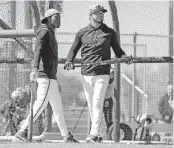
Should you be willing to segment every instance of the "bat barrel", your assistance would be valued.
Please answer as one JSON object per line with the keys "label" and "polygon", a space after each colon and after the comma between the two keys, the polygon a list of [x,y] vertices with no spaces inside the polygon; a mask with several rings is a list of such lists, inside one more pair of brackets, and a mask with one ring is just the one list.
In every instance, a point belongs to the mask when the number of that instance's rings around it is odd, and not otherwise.
{"label": "bat barrel", "polygon": [[[173,61],[173,57],[133,57],[132,59],[132,63],[172,63]],[[128,62],[128,59],[126,58],[118,58],[120,59],[115,59],[107,60],[99,62],[93,63],[84,63],[75,65],[75,67],[89,66],[96,65],[106,65],[120,63],[124,63]]]}

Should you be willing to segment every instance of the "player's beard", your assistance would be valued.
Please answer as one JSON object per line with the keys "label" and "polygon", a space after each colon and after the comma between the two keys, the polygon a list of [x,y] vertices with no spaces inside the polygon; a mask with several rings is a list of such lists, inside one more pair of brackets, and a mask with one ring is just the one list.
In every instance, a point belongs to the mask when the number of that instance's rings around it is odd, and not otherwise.
{"label": "player's beard", "polygon": [[95,19],[91,19],[93,20],[93,22],[100,24],[102,24],[104,19],[99,20]]}

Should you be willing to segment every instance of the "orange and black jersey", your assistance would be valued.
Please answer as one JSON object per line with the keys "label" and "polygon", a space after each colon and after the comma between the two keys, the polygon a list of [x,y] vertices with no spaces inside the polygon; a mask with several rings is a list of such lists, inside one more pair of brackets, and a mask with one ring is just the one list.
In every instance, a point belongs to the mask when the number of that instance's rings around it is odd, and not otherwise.
{"label": "orange and black jersey", "polygon": [[[72,62],[75,58],[79,50],[81,49],[81,55],[83,64],[84,63],[91,63],[100,62],[105,60],[109,60],[111,57],[111,53],[110,48],[111,46],[116,56],[119,58],[123,55],[125,55],[125,53],[121,48],[118,43],[117,40],[116,32],[115,31],[104,24],[101,25],[97,28],[93,27],[90,23],[89,25],[77,32],[74,43],[73,44],[69,52],[67,57],[67,61]],[[110,72],[110,65],[100,65],[96,66],[82,66],[81,73],[84,75],[98,75],[109,74]]]}
{"label": "orange and black jersey", "polygon": [[[31,68],[35,68],[39,70],[39,77],[47,77],[51,79],[56,79],[57,68],[58,62],[58,47],[57,42],[56,40],[54,31],[50,29],[45,25],[41,25],[37,30],[37,35],[35,49],[34,54],[33,67]],[[40,64],[40,60],[42,60],[43,65]]]}

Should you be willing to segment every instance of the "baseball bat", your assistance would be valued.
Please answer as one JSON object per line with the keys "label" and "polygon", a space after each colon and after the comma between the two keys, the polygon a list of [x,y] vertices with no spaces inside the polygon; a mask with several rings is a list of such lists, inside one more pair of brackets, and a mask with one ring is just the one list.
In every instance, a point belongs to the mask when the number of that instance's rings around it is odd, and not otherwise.
{"label": "baseball bat", "polygon": [[[131,63],[172,63],[173,61],[173,57],[132,57],[132,59]],[[75,67],[89,66],[96,65],[105,65],[119,63],[124,63],[128,62],[129,59],[127,58],[119,58],[117,59],[113,58],[113,59],[102,61],[101,62],[89,63],[76,64]]]}
{"label": "baseball bat", "polygon": [[35,86],[34,82],[32,82],[30,83],[31,87],[31,94],[30,107],[30,115],[28,129],[28,137],[27,137],[29,141],[32,141],[32,137],[33,127],[33,108],[34,94],[34,84]]}
{"label": "baseball bat", "polygon": [[82,110],[79,117],[78,118],[78,119],[72,131],[72,135],[73,134],[76,128],[81,117],[83,112],[84,112],[85,108],[87,105],[87,101],[86,101]]}

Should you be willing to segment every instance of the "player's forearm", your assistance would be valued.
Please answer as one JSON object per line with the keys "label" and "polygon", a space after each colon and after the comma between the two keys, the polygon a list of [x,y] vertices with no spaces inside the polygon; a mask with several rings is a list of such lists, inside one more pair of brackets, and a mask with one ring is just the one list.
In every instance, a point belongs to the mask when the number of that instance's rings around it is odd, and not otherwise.
{"label": "player's forearm", "polygon": [[120,57],[123,58],[128,57],[126,56],[128,55],[124,54]]}
{"label": "player's forearm", "polygon": [[120,46],[116,43],[116,44],[112,46],[112,48],[115,54],[118,58],[122,58],[126,56],[125,52],[122,50]]}
{"label": "player's forearm", "polygon": [[118,42],[116,33],[114,30],[112,33],[111,44],[111,46],[115,54],[118,58],[120,58],[125,55],[125,53],[120,46]]}
{"label": "player's forearm", "polygon": [[75,42],[74,43],[71,48],[68,54],[67,59],[68,62],[73,62],[79,50],[81,45],[79,44],[81,43]]}
{"label": "player's forearm", "polygon": [[81,32],[80,31],[76,34],[75,39],[68,54],[67,59],[68,62],[73,62],[82,44],[81,39]]}
{"label": "player's forearm", "polygon": [[33,63],[32,67],[32,71],[37,70],[39,70],[40,58],[40,54],[39,50],[35,52],[34,55]]}
{"label": "player's forearm", "polygon": [[75,58],[77,53],[74,51],[69,50],[71,51],[68,53],[67,60],[69,62],[73,62]]}

